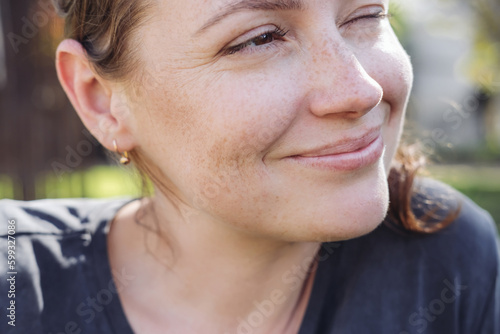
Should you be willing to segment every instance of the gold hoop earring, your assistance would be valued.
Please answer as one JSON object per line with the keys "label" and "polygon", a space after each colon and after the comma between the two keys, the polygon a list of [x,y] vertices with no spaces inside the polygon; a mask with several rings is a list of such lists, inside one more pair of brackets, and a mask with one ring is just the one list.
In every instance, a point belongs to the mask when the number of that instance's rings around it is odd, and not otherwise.
{"label": "gold hoop earring", "polygon": [[115,152],[119,154],[121,156],[120,161],[120,162],[122,165],[126,165],[130,163],[131,160],[130,159],[127,151],[123,151],[123,153],[119,152],[116,141],[117,140],[113,139],[113,143]]}

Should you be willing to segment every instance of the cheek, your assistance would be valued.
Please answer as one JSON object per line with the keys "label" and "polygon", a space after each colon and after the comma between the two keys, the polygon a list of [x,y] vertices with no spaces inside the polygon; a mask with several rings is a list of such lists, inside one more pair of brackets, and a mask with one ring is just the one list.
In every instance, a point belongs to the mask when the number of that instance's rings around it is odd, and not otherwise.
{"label": "cheek", "polygon": [[413,79],[413,73],[411,64],[408,56],[395,36],[392,34],[387,36],[373,47],[370,52],[364,58],[365,63],[370,75],[382,86],[384,93],[384,100],[391,104],[393,110],[402,111],[406,105],[412,85]]}
{"label": "cheek", "polygon": [[[146,115],[138,118],[141,147],[148,150],[147,154],[165,174],[171,177],[171,184],[191,202],[204,207],[223,194],[230,194],[237,201],[237,197],[250,193],[258,180],[266,177],[266,170],[262,160],[268,148],[285,132],[293,118],[291,92],[284,91],[283,87],[289,87],[290,78],[276,77],[271,78],[262,73],[237,74],[212,72],[204,75],[190,75],[198,80],[189,80],[184,76],[169,75],[169,83],[149,90],[140,112]],[[182,81],[182,85],[175,84]]]}
{"label": "cheek", "polygon": [[382,86],[384,93],[383,99],[390,107],[390,111],[387,116],[385,125],[383,129],[383,135],[386,148],[384,163],[387,172],[389,169],[399,142],[406,109],[410,92],[412,87],[413,77],[413,73],[411,63],[408,56],[397,40],[395,36],[390,36],[375,47],[369,61],[371,70],[370,75]]}
{"label": "cheek", "polygon": [[[192,135],[197,137],[204,152],[200,152],[200,156],[206,157],[203,164],[204,169],[199,171],[199,184],[217,183],[217,187],[220,191],[219,197],[225,194],[230,194],[229,199],[225,196],[226,201],[218,201],[217,205],[238,205],[241,201],[258,203],[260,199],[248,197],[252,194],[259,194],[260,198],[265,198],[267,189],[261,183],[270,177],[263,159],[269,148],[285,133],[293,119],[294,114],[291,94],[283,91],[285,79],[276,77],[272,79],[262,75],[249,74],[245,76],[226,77],[214,84],[216,97],[214,104],[204,107],[213,110],[200,132]],[[205,138],[199,137],[201,133],[205,133]]]}

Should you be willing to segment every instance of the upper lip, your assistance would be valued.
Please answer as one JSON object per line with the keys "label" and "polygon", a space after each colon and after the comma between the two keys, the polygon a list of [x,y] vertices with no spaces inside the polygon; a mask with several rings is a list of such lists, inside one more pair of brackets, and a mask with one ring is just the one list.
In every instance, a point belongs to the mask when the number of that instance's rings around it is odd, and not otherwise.
{"label": "upper lip", "polygon": [[340,139],[332,143],[329,143],[313,149],[305,150],[301,153],[293,155],[292,157],[317,157],[350,153],[357,151],[366,147],[378,138],[381,134],[380,128],[373,128],[357,136],[352,136]]}

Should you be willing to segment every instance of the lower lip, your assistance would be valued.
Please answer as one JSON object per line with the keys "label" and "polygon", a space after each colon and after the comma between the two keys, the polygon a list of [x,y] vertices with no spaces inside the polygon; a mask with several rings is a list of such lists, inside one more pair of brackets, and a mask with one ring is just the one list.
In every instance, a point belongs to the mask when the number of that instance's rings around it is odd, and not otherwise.
{"label": "lower lip", "polygon": [[299,156],[287,157],[286,160],[291,160],[307,167],[325,170],[348,171],[354,171],[374,164],[380,159],[383,154],[385,149],[382,137],[381,135],[368,145],[356,151],[332,155],[308,157]]}

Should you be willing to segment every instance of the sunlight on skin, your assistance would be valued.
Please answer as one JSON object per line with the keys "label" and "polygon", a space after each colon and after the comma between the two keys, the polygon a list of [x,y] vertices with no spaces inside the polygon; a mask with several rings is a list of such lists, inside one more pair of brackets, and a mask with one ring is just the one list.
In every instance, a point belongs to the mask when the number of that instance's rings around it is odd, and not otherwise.
{"label": "sunlight on skin", "polygon": [[[114,268],[133,265],[136,281],[120,296],[132,327],[151,333],[161,333],[163,327],[179,332],[220,333],[238,327],[238,318],[253,311],[255,300],[265,300],[273,290],[284,291],[287,303],[277,305],[275,311],[255,333],[295,333],[300,324],[308,297],[301,289],[289,290],[282,278],[282,274],[298,263],[312,263],[321,241],[345,240],[369,233],[379,225],[387,212],[388,200],[387,174],[398,142],[412,80],[411,64],[387,20],[388,0],[305,1],[300,8],[286,0],[279,6],[252,0],[254,9],[239,7],[229,15],[220,15],[232,1],[211,1],[179,0],[156,3],[151,16],[137,32],[141,39],[138,55],[143,65],[142,72],[157,75],[156,85],[139,83],[132,88],[98,78],[92,82],[92,73],[82,65],[83,54],[74,43],[63,42],[59,48],[59,72],[65,74],[64,63],[73,64],[83,82],[80,91],[72,94],[71,79],[63,84],[87,127],[97,133],[99,140],[111,150],[114,138],[123,150],[137,149],[163,173],[162,182],[169,186],[169,194],[158,193],[151,200],[156,210],[144,218],[149,225],[157,222],[169,240],[168,246],[150,235],[156,256],[167,259],[168,267],[161,266],[147,253],[142,236],[145,232],[133,219],[140,207],[136,201],[119,212],[109,234],[110,261]],[[152,287],[149,294],[144,294],[144,286]]]}

